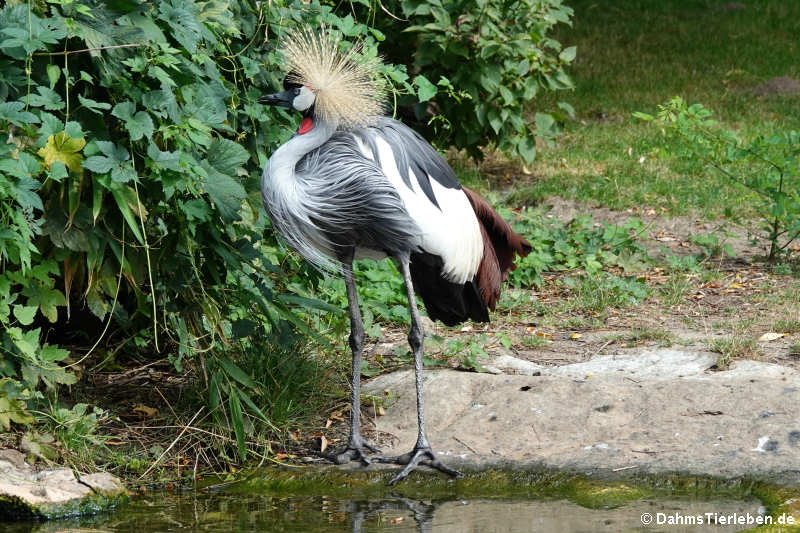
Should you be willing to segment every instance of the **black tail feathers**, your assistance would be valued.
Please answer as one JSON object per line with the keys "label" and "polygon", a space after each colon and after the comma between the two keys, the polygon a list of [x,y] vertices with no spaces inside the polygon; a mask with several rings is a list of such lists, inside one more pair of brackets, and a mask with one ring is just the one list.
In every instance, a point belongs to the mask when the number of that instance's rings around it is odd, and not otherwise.
{"label": "black tail feathers", "polygon": [[450,327],[470,319],[477,322],[489,322],[488,310],[481,297],[475,280],[471,280],[463,284],[454,283],[446,280],[442,275],[443,261],[439,256],[425,253],[415,253],[411,255],[410,268],[413,285],[416,292],[421,298],[429,316],[433,320],[439,320]]}

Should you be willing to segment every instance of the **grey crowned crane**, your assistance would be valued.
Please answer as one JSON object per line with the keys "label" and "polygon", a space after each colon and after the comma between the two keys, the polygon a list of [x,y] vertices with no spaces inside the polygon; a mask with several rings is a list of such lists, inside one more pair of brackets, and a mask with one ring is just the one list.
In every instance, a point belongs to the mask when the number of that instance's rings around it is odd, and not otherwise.
{"label": "grey crowned crane", "polygon": [[384,115],[385,91],[376,74],[381,60],[363,57],[357,45],[342,53],[337,38],[324,28],[320,33],[307,28],[290,31],[279,47],[288,73],[283,92],[263,96],[261,102],[294,110],[303,115],[296,134],[272,154],[264,169],[261,183],[263,203],[274,227],[301,255],[318,268],[344,276],[351,322],[352,376],[350,433],[347,446],[339,453],[325,456],[339,465],[354,459],[370,465],[368,452],[379,452],[360,435],[360,368],[364,332],[352,267],[354,259],[393,257],[405,282],[411,319],[408,341],[413,353],[417,398],[418,438],[412,451],[397,457],[371,457],[374,461],[406,465],[389,484],[402,480],[420,463],[454,476],[459,474],[441,463],[432,450],[425,432],[422,372],[423,329],[414,294],[419,294],[430,317],[452,326],[467,320],[487,322],[500,294],[500,286],[514,267],[515,255],[526,256],[532,248],[479,195],[461,186],[451,168],[429,143],[405,125]]}

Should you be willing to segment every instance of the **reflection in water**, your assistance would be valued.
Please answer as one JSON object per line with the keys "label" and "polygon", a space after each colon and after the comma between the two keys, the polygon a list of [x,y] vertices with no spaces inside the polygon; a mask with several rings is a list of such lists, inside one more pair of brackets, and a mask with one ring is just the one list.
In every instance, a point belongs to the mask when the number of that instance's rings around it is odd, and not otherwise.
{"label": "reflection in water", "polygon": [[66,532],[97,533],[162,533],[174,531],[221,532],[356,532],[486,533],[525,532],[563,533],[639,531],[679,533],[699,531],[722,533],[744,530],[747,526],[698,525],[680,526],[664,524],[644,527],[641,522],[642,515],[647,512],[652,516],[703,516],[707,513],[756,515],[759,505],[757,501],[681,501],[639,500],[615,509],[588,509],[565,500],[487,500],[419,501],[395,496],[379,500],[352,501],[321,497],[279,497],[262,494],[250,494],[191,492],[176,493],[160,492],[143,495],[115,513],[87,518],[38,523],[0,524],[0,531],[11,533],[47,533]]}

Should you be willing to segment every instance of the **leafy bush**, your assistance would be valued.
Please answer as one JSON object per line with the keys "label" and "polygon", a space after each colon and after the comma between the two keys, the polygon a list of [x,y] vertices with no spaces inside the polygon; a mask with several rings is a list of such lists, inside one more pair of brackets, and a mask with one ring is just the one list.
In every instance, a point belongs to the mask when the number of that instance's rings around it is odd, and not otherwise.
{"label": "leafy bush", "polygon": [[[645,113],[637,113],[633,115],[645,121],[656,122],[671,136],[681,140],[681,149],[685,155],[699,159],[736,184],[751,192],[757,212],[761,218],[759,228],[769,243],[768,262],[774,262],[800,235],[800,131],[777,131],[768,136],[759,136],[751,140],[743,140],[733,131],[722,126],[712,118],[713,112],[700,104],[687,105],[680,97],[676,97],[660,107],[656,117]],[[725,214],[731,218],[737,215],[729,211]]]}
{"label": "leafy bush", "polygon": [[513,224],[514,228],[528,239],[532,246],[532,253],[517,263],[518,268],[509,275],[510,283],[516,286],[541,286],[543,272],[555,272],[580,269],[591,276],[608,267],[618,267],[627,272],[643,271],[648,260],[647,251],[636,239],[645,230],[641,220],[632,217],[622,226],[604,222],[597,227],[589,216],[580,216],[565,224],[553,218],[546,217],[540,210],[524,209],[518,212],[501,211]]}
{"label": "leafy bush", "polygon": [[[369,53],[374,53],[381,34],[315,1],[279,0],[271,3],[176,0],[155,3],[55,0],[5,4],[0,10],[0,260],[0,406],[5,405],[0,423],[30,423],[27,403],[43,398],[37,388],[75,383],[75,370],[94,352],[107,350],[112,360],[118,344],[133,340],[145,356],[161,352],[181,372],[187,360],[199,360],[203,369],[213,369],[219,382],[205,382],[207,396],[219,423],[235,430],[240,452],[248,417],[262,421],[270,395],[236,363],[243,353],[264,351],[273,344],[291,351],[300,334],[316,336],[303,318],[318,303],[301,295],[321,279],[277,244],[262,213],[259,186],[260,169],[270,152],[291,134],[293,116],[258,103],[258,97],[279,88],[282,75],[273,43],[288,24],[305,20],[316,26],[321,21],[349,37],[362,38]],[[401,79],[403,68],[387,65],[386,76]]]}
{"label": "leafy bush", "polygon": [[432,110],[433,118],[428,124],[428,138],[436,136],[442,145],[465,149],[474,157],[481,157],[480,148],[491,142],[507,153],[518,155],[529,163],[536,155],[535,136],[551,138],[558,129],[557,122],[574,113],[570,105],[562,102],[552,114],[536,112],[534,125],[524,117],[525,105],[541,91],[569,89],[574,85],[564,69],[575,57],[576,47],[564,48],[548,35],[558,23],[569,24],[573,11],[559,0],[403,0],[393,0],[382,4],[390,11],[409,20],[411,25],[407,27],[385,17],[375,22],[388,37],[382,48],[394,62],[409,65],[414,73],[413,86],[417,98],[424,103],[416,106],[417,118],[427,123],[430,118],[425,108]]}

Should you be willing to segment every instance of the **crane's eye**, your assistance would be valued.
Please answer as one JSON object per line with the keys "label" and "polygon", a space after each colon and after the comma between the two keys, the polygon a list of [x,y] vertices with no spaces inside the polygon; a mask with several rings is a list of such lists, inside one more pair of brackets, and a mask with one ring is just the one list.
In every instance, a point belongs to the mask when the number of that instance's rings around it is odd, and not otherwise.
{"label": "crane's eye", "polygon": [[297,96],[300,94],[301,90],[299,87],[293,90],[294,95]]}

